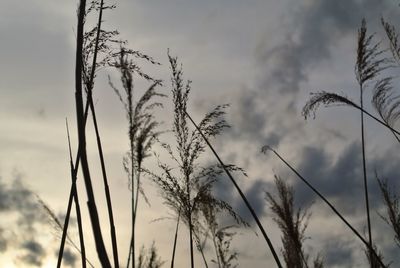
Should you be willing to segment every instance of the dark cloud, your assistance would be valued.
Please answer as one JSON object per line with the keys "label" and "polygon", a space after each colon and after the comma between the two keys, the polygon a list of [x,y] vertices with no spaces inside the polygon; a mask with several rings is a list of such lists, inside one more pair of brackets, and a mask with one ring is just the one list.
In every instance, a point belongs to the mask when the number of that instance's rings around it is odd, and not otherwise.
{"label": "dark cloud", "polygon": [[[64,252],[63,255],[63,263],[68,266],[75,267],[75,264],[77,260],[77,258],[76,254],[72,252],[72,251],[67,248]],[[58,250],[57,252],[57,257],[58,255]]]}
{"label": "dark cloud", "polygon": [[[336,159],[322,148],[307,147],[303,150],[300,158],[301,162],[297,168],[300,173],[326,197],[334,202],[344,213],[348,213],[354,215],[358,213],[364,214],[364,207],[363,176],[362,168],[361,147],[359,142],[352,142]],[[367,155],[367,176],[369,187],[369,198],[372,209],[377,209],[381,204],[381,194],[377,185],[375,174],[375,170],[379,173],[381,177],[397,180],[398,175],[397,168],[391,163],[399,161],[394,150],[382,156],[377,156]],[[298,199],[300,203],[310,203],[315,199],[315,195],[307,188],[303,182],[295,178],[295,187]]]}
{"label": "dark cloud", "polygon": [[0,253],[2,253],[6,251],[8,246],[7,240],[4,233],[5,233],[4,229],[0,226]]}
{"label": "dark cloud", "polygon": [[[54,224],[49,216],[37,200],[37,196],[24,184],[21,174],[15,171],[14,178],[10,183],[6,183],[0,178],[0,217],[9,219],[5,222],[0,224],[0,252],[14,251],[18,252],[17,263],[34,266],[38,267],[42,265],[44,259],[47,255],[47,249],[43,248],[40,241],[36,238],[43,235],[43,230],[47,230],[50,226],[49,223]],[[73,257],[71,253],[67,258],[73,263]]]}
{"label": "dark cloud", "polygon": [[19,260],[20,261],[28,265],[37,266],[41,266],[46,255],[46,252],[43,247],[39,243],[34,240],[30,240],[32,241],[27,241],[23,243],[22,242],[21,248],[24,252],[24,254],[18,258]]}
{"label": "dark cloud", "polygon": [[352,256],[353,250],[349,244],[349,243],[337,241],[332,241],[327,243],[324,247],[322,254],[324,257],[324,261],[326,266],[329,267],[335,266],[344,267],[351,267],[349,266],[352,262]]}
{"label": "dark cloud", "polygon": [[[250,188],[245,190],[244,193],[249,202],[252,206],[257,216],[262,217],[265,213],[266,205],[265,194],[265,190],[268,188],[269,184],[262,180],[257,180],[252,184]],[[235,206],[238,212],[246,221],[250,222],[254,222],[254,220],[243,200],[239,199],[240,200],[236,200]]]}
{"label": "dark cloud", "polygon": [[365,0],[341,0],[337,1],[323,0],[311,0],[298,4],[294,4],[292,8],[288,10],[291,14],[289,23],[285,24],[285,29],[280,28],[279,36],[286,36],[283,40],[273,47],[270,46],[268,40],[263,40],[257,48],[256,55],[259,72],[255,87],[251,90],[246,88],[238,95],[236,100],[232,101],[233,111],[231,120],[233,127],[231,131],[235,137],[239,136],[261,143],[269,143],[276,146],[286,139],[293,139],[293,135],[306,131],[298,107],[302,86],[307,83],[311,72],[317,71],[317,67],[331,58],[333,49],[346,37],[354,37],[354,47],[357,34],[357,30],[363,17],[375,25],[374,29],[379,27],[379,19],[382,14],[390,13],[393,8],[393,3],[387,1]]}
{"label": "dark cloud", "polygon": [[[238,193],[237,190],[231,182],[227,176],[223,175],[217,181],[213,189],[215,196],[226,202],[230,204],[233,208],[243,219],[249,223],[254,223],[254,219],[248,209],[244,202]],[[244,176],[234,176],[239,185],[242,185],[241,188],[244,194],[258,216],[261,217],[265,214],[266,205],[265,196],[265,190],[269,188],[270,184],[262,180],[249,181],[248,182],[249,178],[241,178]],[[232,224],[232,220],[229,218],[223,218],[222,221],[226,224]],[[252,185],[248,189],[242,187],[244,183]]]}

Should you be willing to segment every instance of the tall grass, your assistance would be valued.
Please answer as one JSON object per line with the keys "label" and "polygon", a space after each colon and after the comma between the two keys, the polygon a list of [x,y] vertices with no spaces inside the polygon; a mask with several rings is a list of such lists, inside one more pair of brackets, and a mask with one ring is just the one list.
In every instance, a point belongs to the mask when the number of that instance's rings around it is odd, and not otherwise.
{"label": "tall grass", "polygon": [[[149,154],[149,152],[160,133],[157,129],[159,125],[152,112],[154,107],[162,107],[161,103],[157,101],[153,103],[153,99],[157,97],[165,97],[165,95],[157,92],[157,87],[162,83],[153,79],[147,79],[154,82],[145,92],[139,100],[135,103],[134,96],[134,75],[136,72],[136,64],[128,56],[139,56],[134,51],[121,47],[120,52],[115,55],[115,59],[113,65],[120,73],[124,93],[122,94],[120,90],[110,82],[111,86],[123,104],[128,122],[128,135],[130,148],[127,154],[124,158],[124,168],[128,176],[131,187],[131,209],[132,223],[131,227],[132,235],[130,246],[127,267],[132,259],[132,267],[135,267],[135,226],[137,215],[139,196],[139,191],[144,195],[140,179],[143,161]],[[151,63],[158,64],[154,61],[150,60]]]}
{"label": "tall grass", "polygon": [[379,179],[377,173],[376,175],[379,185],[384,203],[386,207],[386,216],[381,215],[382,219],[393,229],[395,235],[394,239],[398,247],[400,248],[400,199],[394,190],[393,191],[387,181],[383,179]]}
{"label": "tall grass", "polygon": [[[165,164],[156,154],[161,175],[143,166],[144,160],[150,153],[161,132],[157,130],[159,124],[152,109],[163,105],[154,98],[166,96],[156,91],[162,83],[142,71],[133,59],[142,59],[153,64],[160,64],[143,53],[125,48],[126,42],[117,40],[118,31],[102,31],[103,10],[115,7],[105,6],[103,0],[91,1],[88,8],[85,0],[80,0],[79,7],[76,46],[75,89],[76,113],[79,145],[75,165],[73,161],[69,136],[70,165],[72,182],[66,218],[64,223],[57,267],[61,266],[64,244],[68,239],[67,230],[73,200],[75,204],[78,221],[82,267],[86,267],[86,254],[76,182],[79,162],[81,166],[88,200],[89,214],[98,257],[102,267],[112,267],[103,241],[86,151],[86,136],[85,131],[87,116],[91,112],[94,126],[105,192],[113,253],[114,266],[119,267],[118,250],[111,198],[101,140],[92,96],[97,68],[104,66],[112,66],[120,72],[123,91],[119,90],[110,80],[110,84],[124,106],[128,125],[129,150],[124,158],[123,165],[130,183],[131,197],[131,236],[127,266],[132,262],[132,267],[159,267],[163,264],[154,245],[146,253],[142,248],[137,259],[135,247],[139,194],[146,200],[141,180],[143,173],[150,176],[160,189],[165,204],[177,214],[171,264],[174,268],[178,233],[181,222],[189,228],[190,267],[194,268],[194,246],[200,251],[205,267],[209,267],[205,249],[210,237],[215,253],[215,259],[210,260],[220,268],[237,267],[238,253],[230,247],[234,234],[232,228],[249,225],[234,210],[231,205],[213,195],[213,186],[225,173],[233,184],[258,226],[278,267],[282,267],[279,257],[258,216],[231,173],[242,169],[224,163],[210,142],[211,138],[218,136],[228,125],[224,118],[226,105],[219,105],[204,116],[198,125],[187,111],[191,82],[184,81],[182,68],[178,63],[177,57],[168,56],[172,73],[173,129],[177,147],[160,142],[161,147],[165,150],[177,168]],[[360,110],[363,183],[368,231],[368,241],[345,219],[333,205],[294,168],[273,149],[264,147],[262,151],[269,149],[303,181],[313,192],[317,194],[364,244],[371,267],[387,267],[373,242],[370,215],[368,180],[366,170],[365,136],[364,115],[368,115],[391,131],[400,143],[399,132],[393,127],[400,116],[400,101],[392,86],[393,77],[380,78],[383,71],[388,68],[391,61],[385,57],[379,43],[373,44],[374,35],[368,35],[365,19],[358,31],[358,44],[355,71],[359,89],[359,104],[340,94],[322,91],[313,95],[303,109],[303,114],[307,119],[321,105],[344,104]],[[294,189],[276,176],[275,182],[278,192],[278,198],[267,191],[267,198],[276,223],[282,231],[283,255],[286,266],[292,268],[324,267],[323,262],[319,255],[310,262],[303,245],[309,214],[307,210],[296,209],[294,205]],[[378,180],[387,211],[383,219],[394,229],[396,242],[400,246],[399,232],[400,228],[399,198],[389,188],[386,182]],[[400,46],[394,27],[382,19],[382,24],[390,42],[393,58],[400,63]],[[138,100],[134,98],[135,75],[143,78],[152,84]],[[381,119],[368,112],[364,107],[364,93],[367,88],[373,88],[373,104]],[[93,9],[99,12],[96,27],[85,33],[85,18]],[[219,163],[203,167],[199,160],[208,147]],[[228,213],[238,225],[221,226],[218,217],[223,213]],[[118,44],[121,49],[115,53],[109,44]],[[84,108],[84,90],[86,94],[86,105]]]}
{"label": "tall grass", "polygon": [[[376,79],[381,73],[383,71],[388,68],[388,59],[381,55],[385,52],[380,49],[379,43],[373,44],[373,35],[368,35],[367,32],[366,22],[364,18],[358,31],[357,47],[357,51],[355,69],[355,73],[359,88],[359,100],[361,131],[362,162],[363,178],[366,212],[368,232],[368,238],[370,246],[368,247],[370,252],[373,244],[370,215],[369,195],[368,190],[368,184],[366,168],[365,138],[364,115],[364,92],[368,85]],[[324,104],[337,103],[338,100],[337,95],[329,95],[320,93],[318,98],[311,98],[310,101],[304,106],[303,113],[307,118],[307,114],[312,110],[317,107],[319,102],[323,102]],[[387,84],[386,80],[380,80],[375,84],[375,88],[386,88]],[[341,95],[339,103],[343,103],[352,105],[353,101],[347,100]],[[370,253],[370,260],[372,257],[372,251]],[[335,96],[332,98],[328,98],[327,96]],[[386,121],[384,125],[389,125]]]}
{"label": "tall grass", "polygon": [[[178,215],[178,221],[180,220],[188,226],[189,230],[189,235],[190,257],[191,267],[194,267],[194,241],[202,255],[205,265],[208,265],[204,255],[202,243],[200,238],[202,227],[201,221],[202,215],[205,206],[212,206],[219,210],[228,212],[238,223],[244,222],[236,213],[229,204],[219,199],[212,195],[212,189],[217,177],[223,173],[223,167],[220,165],[213,165],[202,167],[198,162],[200,156],[204,153],[206,146],[205,140],[197,129],[190,131],[188,119],[186,112],[190,89],[190,81],[184,83],[182,69],[178,67],[178,63],[177,58],[169,55],[168,54],[172,72],[172,96],[174,107],[174,112],[173,131],[176,141],[176,149],[177,153],[175,153],[171,145],[164,143],[160,144],[178,167],[177,171],[158,159],[158,165],[163,174],[157,174],[146,169],[146,172],[159,187],[166,204]],[[198,128],[209,137],[218,136],[222,130],[228,126],[223,118],[225,105],[220,105],[205,115]],[[224,167],[232,171],[241,169],[233,165]]]}
{"label": "tall grass", "polygon": [[99,259],[103,267],[111,267],[102,236],[96,204],[93,190],[87,157],[86,146],[85,124],[84,121],[83,95],[82,84],[82,71],[83,47],[84,21],[86,9],[86,0],[81,0],[79,6],[78,16],[76,50],[75,81],[75,95],[76,107],[77,121],[80,161],[88,198],[88,205],[90,218],[97,251]]}
{"label": "tall grass", "polygon": [[[269,146],[265,146],[262,148],[262,152],[265,153],[268,151],[272,151],[290,170],[312,190],[317,196],[321,198],[342,221],[353,233],[357,237],[362,241],[366,247],[369,253],[372,253],[374,259],[375,259],[380,263],[381,267],[388,267],[383,262],[379,254],[375,250],[371,244],[365,240],[363,236],[348,222],[344,217],[323,194],[319,191],[312,185],[310,184],[308,180],[304,177],[291,165],[277,152]],[[371,254],[367,255],[370,256]]]}
{"label": "tall grass", "polygon": [[[278,194],[278,198],[269,192],[266,192],[266,198],[274,215],[274,220],[278,225],[282,232],[282,241],[283,247],[282,251],[284,258],[287,267],[299,268],[310,267],[308,263],[309,256],[305,253],[303,244],[306,238],[305,233],[311,213],[308,210],[308,208],[304,209],[300,207],[296,209],[294,202],[295,195],[293,187],[289,185],[281,178],[275,175],[275,184]],[[324,267],[323,262],[318,254],[317,257],[313,260],[314,268]]]}

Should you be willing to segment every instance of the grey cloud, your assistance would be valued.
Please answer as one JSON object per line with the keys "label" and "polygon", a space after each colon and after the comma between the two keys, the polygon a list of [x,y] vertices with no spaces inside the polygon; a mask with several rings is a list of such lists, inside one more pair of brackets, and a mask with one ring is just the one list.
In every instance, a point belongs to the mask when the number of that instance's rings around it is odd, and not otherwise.
{"label": "grey cloud", "polygon": [[[68,266],[75,267],[75,263],[77,262],[77,256],[72,251],[67,248],[64,252],[63,255],[63,263]],[[58,255],[58,250],[57,252],[57,257]]]}
{"label": "grey cloud", "polygon": [[[244,193],[249,202],[252,206],[256,214],[261,218],[265,213],[266,206],[265,195],[265,190],[268,188],[269,184],[261,180],[257,180],[252,184],[250,188],[245,191]],[[251,215],[247,207],[244,203],[242,199],[238,199],[235,204],[238,212],[243,218],[249,222],[255,222]]]}
{"label": "grey cloud", "polygon": [[[234,186],[224,174],[217,181],[213,189],[215,196],[221,199],[230,204],[233,208],[243,219],[249,223],[254,223],[254,219],[250,213],[246,205],[237,192],[236,188]],[[252,206],[256,214],[261,218],[265,213],[265,209],[267,208],[265,198],[265,190],[269,188],[270,184],[262,180],[253,180],[250,187],[246,189],[241,188],[249,202]],[[243,178],[244,181],[240,181],[242,176],[236,176],[236,179],[240,186],[244,183],[248,183],[249,178]],[[226,224],[231,221],[231,219],[225,218],[221,220]]]}
{"label": "grey cloud", "polygon": [[0,253],[2,253],[6,251],[8,246],[7,240],[4,234],[4,230],[0,225]]}
{"label": "grey cloud", "polygon": [[[359,142],[353,142],[339,155],[338,159],[334,159],[328,152],[320,148],[308,147],[303,150],[301,156],[301,162],[297,169],[305,178],[328,198],[335,201],[341,211],[351,214],[363,213],[364,209],[363,196],[363,175],[362,170],[361,147]],[[382,157],[367,155],[367,175],[369,187],[369,198],[372,209],[377,209],[381,204],[380,200],[381,196],[375,177],[375,170],[383,177],[394,180],[398,178],[397,168],[390,163],[398,161],[393,151]],[[295,186],[299,202],[304,203],[309,203],[315,199],[315,195],[301,182],[296,178]]]}
{"label": "grey cloud", "polygon": [[326,246],[325,245],[322,253],[324,257],[325,264],[329,267],[333,266],[334,265],[342,267],[349,266],[352,262],[352,253],[353,251],[349,244],[344,242],[336,241],[330,241]]}
{"label": "grey cloud", "polygon": [[[40,205],[35,195],[24,183],[21,175],[15,171],[14,178],[11,182],[6,184],[0,176],[0,217],[7,217],[13,220],[6,225],[3,223],[0,224],[0,252],[15,251],[20,252],[17,262],[21,262],[33,266],[41,266],[43,260],[47,255],[47,249],[43,248],[39,241],[34,238],[43,233],[43,230],[48,229],[50,218],[45,211]],[[72,256],[69,260],[73,261]]]}
{"label": "grey cloud", "polygon": [[32,241],[28,241],[24,242],[21,246],[21,249],[25,251],[23,255],[19,257],[19,261],[21,261],[26,264],[36,266],[41,266],[46,255],[46,251],[44,249],[39,243],[34,240],[30,240]]}
{"label": "grey cloud", "polygon": [[[330,59],[332,50],[340,41],[349,36],[353,36],[355,41],[357,34],[357,30],[363,17],[376,23],[382,14],[389,13],[393,3],[388,3],[384,1],[366,0],[360,1],[356,0],[322,1],[310,0],[299,6],[295,5],[287,11],[292,13],[286,30],[280,30],[279,35],[285,37],[283,41],[272,47],[268,46],[268,40],[262,41],[255,54],[258,63],[259,71],[258,79],[254,90],[245,90],[237,96],[237,100],[233,101],[232,107],[237,106],[231,121],[234,128],[238,129],[237,133],[245,138],[262,143],[270,142],[274,145],[278,145],[285,139],[293,139],[292,134],[304,131],[304,123],[297,107],[302,85],[308,82],[310,72],[315,71],[320,63]],[[253,103],[247,105],[245,95],[250,95]],[[251,124],[255,127],[247,127]]]}

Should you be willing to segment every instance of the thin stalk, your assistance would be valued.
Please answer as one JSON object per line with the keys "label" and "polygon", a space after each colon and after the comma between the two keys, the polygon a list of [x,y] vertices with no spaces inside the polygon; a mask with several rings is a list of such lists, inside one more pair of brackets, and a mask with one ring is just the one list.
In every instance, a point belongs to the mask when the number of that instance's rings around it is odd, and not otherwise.
{"label": "thin stalk", "polygon": [[135,227],[136,221],[137,210],[138,206],[139,194],[140,178],[141,170],[140,172],[141,168],[141,163],[138,163],[138,172],[136,177],[137,181],[136,193],[134,211],[135,211],[134,218],[134,223],[133,223]]}
{"label": "thin stalk", "polygon": [[[133,217],[132,222],[133,220],[132,234],[131,239],[129,252],[128,257],[127,268],[129,267],[130,260],[131,258],[131,253],[134,258],[134,254],[132,254],[133,242],[134,240],[135,230],[136,216],[138,204],[139,187],[140,179],[140,162],[139,165],[137,177],[136,198],[134,202],[133,201],[134,206],[133,204],[134,209],[132,210],[133,212]],[[132,186],[133,184],[133,175],[132,177]],[[135,195],[132,195],[132,199],[134,196]],[[134,189],[131,190],[134,191]]]}
{"label": "thin stalk", "polygon": [[214,231],[213,234],[213,238],[212,238],[215,251],[215,252],[217,259],[218,267],[221,268],[221,264],[219,255],[218,250],[218,249],[215,238],[216,235]]}
{"label": "thin stalk", "polygon": [[[130,137],[131,147],[131,182],[132,192],[131,196],[132,216],[132,224],[131,229],[132,234],[131,249],[132,267],[135,268],[135,230],[134,225],[136,212],[135,209],[135,192],[134,173],[134,161],[133,157],[134,147],[133,139],[134,138]],[[131,114],[130,117],[132,117]]]}
{"label": "thin stalk", "polygon": [[193,233],[192,216],[192,212],[190,198],[189,178],[187,175],[186,178],[187,182],[186,183],[188,203],[188,209],[187,214],[188,212],[189,228],[189,233],[190,245],[191,263],[191,268],[194,268],[194,260],[193,241]]}
{"label": "thin stalk", "polygon": [[[196,243],[201,254],[205,267],[208,268],[208,264],[206,259],[205,256],[203,249],[205,244],[205,241],[204,242],[203,244],[201,244],[199,234],[198,235],[195,231],[194,234],[196,239]],[[205,238],[205,240],[208,238],[208,233],[207,231]]]}
{"label": "thin stalk", "polygon": [[[364,119],[364,114],[361,110],[361,132],[362,152],[363,174],[364,190],[365,198],[366,210],[367,214],[368,234],[370,247],[369,248],[369,256],[372,261],[372,256],[371,249],[373,244],[372,243],[371,225],[370,216],[369,200],[368,191],[368,186],[366,168],[365,148]],[[363,88],[361,84],[360,86],[360,106],[362,110],[363,108]]]}
{"label": "thin stalk", "polygon": [[303,181],[315,194],[319,196],[346,225],[365,245],[372,253],[377,259],[382,267],[387,267],[382,261],[379,257],[379,256],[373,248],[361,235],[344,217],[318,190],[314,187],[295,169],[272,148],[268,147],[268,150],[270,150],[291,170],[295,173],[297,177]]}
{"label": "thin stalk", "polygon": [[274,248],[272,243],[269,238],[260,221],[253,208],[238,185],[233,177],[222,161],[217,153],[211,144],[197,125],[186,111],[185,112],[186,115],[195,127],[202,137],[207,144],[210,149],[213,153],[224,170],[237,190],[239,194],[255,220],[263,236],[266,241],[271,252],[278,267],[282,268],[282,265]]}
{"label": "thin stalk", "polygon": [[[76,189],[76,184],[78,168],[79,168],[80,156],[81,147],[82,146],[78,145],[78,150],[76,155],[74,168],[72,176],[73,180],[70,191],[66,214],[64,222],[63,229],[60,246],[58,256],[57,268],[61,267],[61,262],[65,245],[69,223],[69,220],[72,207],[72,203],[75,197]],[[86,125],[87,118],[88,114],[89,105],[87,100],[85,108],[85,113],[84,124]]]}
{"label": "thin stalk", "polygon": [[[134,250],[134,244],[133,246],[135,234],[136,219],[138,204],[139,197],[138,199],[139,193],[140,178],[141,170],[140,172],[141,167],[141,163],[138,163],[138,169],[136,178],[137,180],[136,193],[134,205],[133,221],[132,232],[131,244],[132,248],[130,249]],[[133,188],[132,191],[134,190]],[[134,258],[134,253],[133,256]],[[134,261],[133,262],[134,264]],[[129,265],[129,262],[128,263]]]}
{"label": "thin stalk", "polygon": [[171,264],[171,268],[174,268],[174,264],[175,256],[177,241],[179,225],[181,212],[181,210],[180,208],[178,215],[176,227],[174,239],[173,249],[172,253]]}
{"label": "thin stalk", "polygon": [[[79,202],[78,193],[79,192],[75,191],[74,197],[76,212],[79,235],[80,243],[81,254],[82,268],[86,268],[86,254],[84,240],[82,224],[80,207]],[[68,121],[66,119],[66,123],[68,142],[70,161],[70,167],[72,184],[76,179],[76,175],[74,178],[74,167],[72,155],[71,145],[69,131],[68,125]]]}
{"label": "thin stalk", "polygon": [[110,229],[112,243],[114,264],[115,268],[119,268],[118,252],[117,247],[116,235],[113,214],[111,198],[106,171],[103,153],[99,131],[96,116],[95,110],[92,97],[92,92],[96,67],[97,58],[99,41],[101,29],[102,18],[104,1],[101,0],[100,4],[95,44],[93,56],[93,59],[87,95],[89,102],[90,110],[91,110],[96,137],[101,167],[106,198],[108,213],[109,217]]}
{"label": "thin stalk", "polygon": [[82,171],[84,178],[88,200],[87,204],[88,204],[90,218],[98,256],[103,267],[111,267],[104,244],[101,232],[101,229],[92,186],[86,150],[86,139],[85,132],[84,115],[82,89],[82,66],[84,21],[86,2],[86,0],[80,0],[77,29],[77,44],[76,55],[75,78],[75,92],[76,108],[79,145],[81,146],[80,155]]}

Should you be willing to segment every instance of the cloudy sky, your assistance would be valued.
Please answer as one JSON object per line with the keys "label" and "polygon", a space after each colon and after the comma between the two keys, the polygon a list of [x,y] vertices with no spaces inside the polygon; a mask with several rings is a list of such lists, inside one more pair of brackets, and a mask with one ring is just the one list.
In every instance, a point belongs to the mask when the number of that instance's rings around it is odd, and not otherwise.
{"label": "cloudy sky", "polygon": [[[294,186],[298,204],[308,205],[314,202],[311,208],[312,214],[306,234],[306,249],[312,257],[320,253],[328,267],[367,267],[361,244],[338,219],[271,154],[264,155],[259,152],[264,143],[273,146],[336,205],[361,233],[367,233],[363,199],[359,113],[347,107],[321,108],[315,120],[304,121],[301,110],[312,91],[325,90],[344,93],[351,98],[357,99],[358,89],[354,71],[357,32],[362,18],[366,18],[369,32],[376,32],[374,41],[382,40],[383,49],[386,45],[380,21],[382,15],[395,25],[400,25],[400,8],[396,0],[285,0],[277,1],[255,0],[240,1],[150,0],[145,1],[119,0],[115,10],[104,12],[104,27],[109,30],[118,29],[121,38],[129,41],[129,46],[152,56],[163,65],[154,68],[141,61],[144,70],[165,81],[161,91],[170,96],[169,70],[167,52],[178,56],[183,66],[185,77],[193,81],[188,109],[197,121],[216,104],[230,103],[227,118],[232,127],[213,141],[225,161],[245,168],[249,178],[238,176],[240,183],[259,215],[277,249],[281,247],[280,232],[272,220],[265,198],[265,191],[274,192],[273,183],[275,173]],[[39,204],[36,194],[63,220],[70,187],[68,151],[64,118],[69,120],[74,152],[77,147],[74,96],[74,63],[77,1],[36,0],[26,1],[3,0],[0,12],[0,123],[0,267],[54,267],[60,233]],[[126,263],[130,233],[129,193],[127,180],[122,167],[122,157],[128,148],[127,127],[123,108],[108,83],[108,76],[117,81],[117,75],[106,68],[98,72],[94,96],[109,176],[122,266]],[[386,261],[393,261],[393,267],[400,265],[399,248],[395,246],[392,232],[377,214],[383,209],[374,174],[375,170],[400,190],[397,180],[398,146],[390,133],[371,120],[366,119],[367,165],[371,199],[373,236]],[[169,261],[175,224],[173,220],[153,221],[159,218],[173,215],[162,203],[156,187],[150,183],[144,185],[152,206],[142,203],[139,209],[137,247],[151,245],[153,239],[163,260]],[[248,230],[239,230],[233,241],[233,247],[239,254],[238,260],[240,267],[274,267],[273,257],[232,186],[221,178],[214,193],[231,204],[253,226]],[[99,268],[85,202],[86,196],[83,184],[78,183],[82,204],[89,260]],[[102,183],[98,179],[94,184],[104,234],[109,252],[111,252]],[[188,232],[183,229],[179,235],[177,267],[189,267]],[[92,126],[88,126],[88,151],[93,175],[99,177],[99,164],[96,157]],[[164,111],[157,113],[165,129],[171,129],[171,100],[166,98]],[[63,264],[79,267],[79,257],[73,247],[68,245]],[[76,223],[72,221],[71,238],[78,243]],[[367,89],[365,96],[368,110],[374,111],[369,102],[371,95]],[[213,157],[207,153],[201,161],[213,163]],[[137,86],[138,94],[147,85],[139,80]],[[172,141],[172,135],[166,133],[160,138],[164,141]],[[154,169],[154,160],[150,159],[144,164]],[[209,260],[214,258],[209,247],[206,252]],[[163,155],[162,150],[157,146],[153,149]],[[195,262],[202,265],[199,253]]]}

